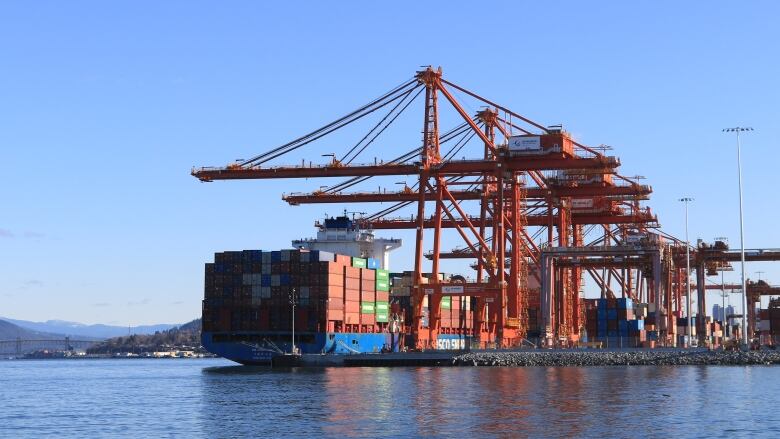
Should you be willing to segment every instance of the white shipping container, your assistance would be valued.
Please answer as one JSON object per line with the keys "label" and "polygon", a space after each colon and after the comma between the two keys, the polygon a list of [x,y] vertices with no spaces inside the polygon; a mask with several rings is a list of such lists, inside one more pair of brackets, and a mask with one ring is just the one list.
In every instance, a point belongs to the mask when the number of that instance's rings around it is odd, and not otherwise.
{"label": "white shipping container", "polygon": [[307,252],[302,251],[300,255],[300,261],[303,262],[310,262],[311,260],[311,256],[310,252],[307,251]]}
{"label": "white shipping container", "polygon": [[511,151],[537,151],[541,150],[541,144],[539,136],[514,136],[509,138],[508,145],[508,149]]}
{"label": "white shipping container", "polygon": [[594,200],[592,199],[572,199],[572,209],[589,209],[593,208],[594,204]]}
{"label": "white shipping container", "polygon": [[333,253],[325,251],[319,251],[318,254],[318,261],[321,262],[333,262],[335,258],[335,256]]}
{"label": "white shipping container", "polygon": [[270,275],[272,271],[271,265],[270,261],[268,264],[265,264],[261,266],[261,273],[265,275]]}
{"label": "white shipping container", "polygon": [[271,298],[271,291],[270,287],[264,286],[262,286],[261,289],[261,297],[264,298]]}
{"label": "white shipping container", "polygon": [[263,265],[264,264],[271,264],[272,260],[271,259],[271,252],[262,252],[261,256]]}
{"label": "white shipping container", "polygon": [[281,261],[284,262],[289,262],[291,259],[291,251],[293,250],[281,250]]}
{"label": "white shipping container", "polygon": [[242,284],[246,286],[251,285],[252,283],[252,275],[250,274],[243,274],[242,279]]}
{"label": "white shipping container", "polygon": [[272,274],[274,275],[271,275],[271,286],[279,286],[281,285],[280,280],[280,275],[276,274]]}
{"label": "white shipping container", "polygon": [[261,285],[262,274],[252,274],[252,285]]}
{"label": "white shipping container", "polygon": [[464,292],[464,287],[462,286],[443,286],[442,289],[442,294],[445,295],[456,295],[463,294]]}
{"label": "white shipping container", "polygon": [[306,286],[301,286],[300,289],[299,297],[304,298],[309,298],[310,292],[310,287]]}

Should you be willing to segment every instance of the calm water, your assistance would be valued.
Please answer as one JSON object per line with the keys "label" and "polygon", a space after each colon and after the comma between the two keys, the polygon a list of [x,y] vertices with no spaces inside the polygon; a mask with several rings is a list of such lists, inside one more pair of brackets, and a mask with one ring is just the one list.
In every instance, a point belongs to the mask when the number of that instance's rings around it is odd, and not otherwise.
{"label": "calm water", "polygon": [[749,436],[780,437],[780,367],[676,367],[532,368],[355,368],[285,371],[235,366],[224,360],[33,360],[27,361],[0,361],[0,437],[192,436],[197,437],[431,436],[532,437],[704,437]]}

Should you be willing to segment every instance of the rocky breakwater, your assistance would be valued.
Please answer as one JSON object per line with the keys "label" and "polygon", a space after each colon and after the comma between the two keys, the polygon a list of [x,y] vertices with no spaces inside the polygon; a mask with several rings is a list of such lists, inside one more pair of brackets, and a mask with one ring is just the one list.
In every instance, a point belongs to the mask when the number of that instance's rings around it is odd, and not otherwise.
{"label": "rocky breakwater", "polygon": [[635,365],[658,366],[689,365],[767,365],[780,364],[780,351],[751,351],[743,352],[667,350],[621,351],[536,351],[477,352],[462,354],[453,358],[452,363],[456,366],[513,366],[517,367],[532,366],[618,366]]}

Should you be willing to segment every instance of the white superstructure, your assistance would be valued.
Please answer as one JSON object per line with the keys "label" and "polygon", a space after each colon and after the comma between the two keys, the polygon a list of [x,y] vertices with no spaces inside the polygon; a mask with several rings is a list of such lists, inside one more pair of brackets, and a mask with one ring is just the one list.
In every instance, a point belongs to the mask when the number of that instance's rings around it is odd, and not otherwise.
{"label": "white superstructure", "polygon": [[373,258],[379,260],[382,269],[389,269],[389,252],[402,246],[402,240],[393,238],[388,239],[376,238],[371,230],[362,230],[355,221],[351,220],[346,216],[326,218],[323,223],[318,222],[314,225],[319,228],[316,239],[292,240],[293,247],[317,250],[363,258]]}

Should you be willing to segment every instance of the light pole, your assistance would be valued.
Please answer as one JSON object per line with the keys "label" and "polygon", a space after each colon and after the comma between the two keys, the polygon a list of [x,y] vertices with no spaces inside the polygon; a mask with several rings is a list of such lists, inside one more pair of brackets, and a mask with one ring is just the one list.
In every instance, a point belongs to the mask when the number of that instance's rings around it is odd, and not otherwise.
{"label": "light pole", "polygon": [[686,250],[686,277],[687,299],[687,318],[688,322],[686,340],[686,348],[692,336],[692,315],[690,277],[690,246],[688,234],[688,203],[694,201],[693,198],[685,197],[678,200],[685,203],[685,228]]}
{"label": "light pole", "polygon": [[[725,341],[727,334],[727,329],[728,325],[727,321],[726,314],[725,302],[727,294],[725,291],[725,279],[724,272],[726,271],[726,267],[720,267],[721,275],[721,282],[722,286],[721,290],[722,302],[722,317],[721,321],[722,329],[722,337]],[[714,241],[720,241],[724,243],[728,242],[728,237],[716,237]]]}
{"label": "light pole", "polygon": [[736,133],[737,143],[738,172],[739,190],[739,207],[740,229],[741,263],[742,304],[742,323],[741,327],[743,335],[743,343],[746,348],[748,347],[747,320],[747,304],[746,289],[745,266],[744,232],[743,209],[742,179],[741,160],[741,148],[740,133],[754,130],[749,127],[735,127],[721,130],[724,132],[732,132]]}
{"label": "light pole", "polygon": [[295,341],[295,316],[296,294],[296,289],[293,287],[290,291],[289,299],[292,307],[292,331],[291,329],[292,337],[291,354],[294,355],[296,354]]}

